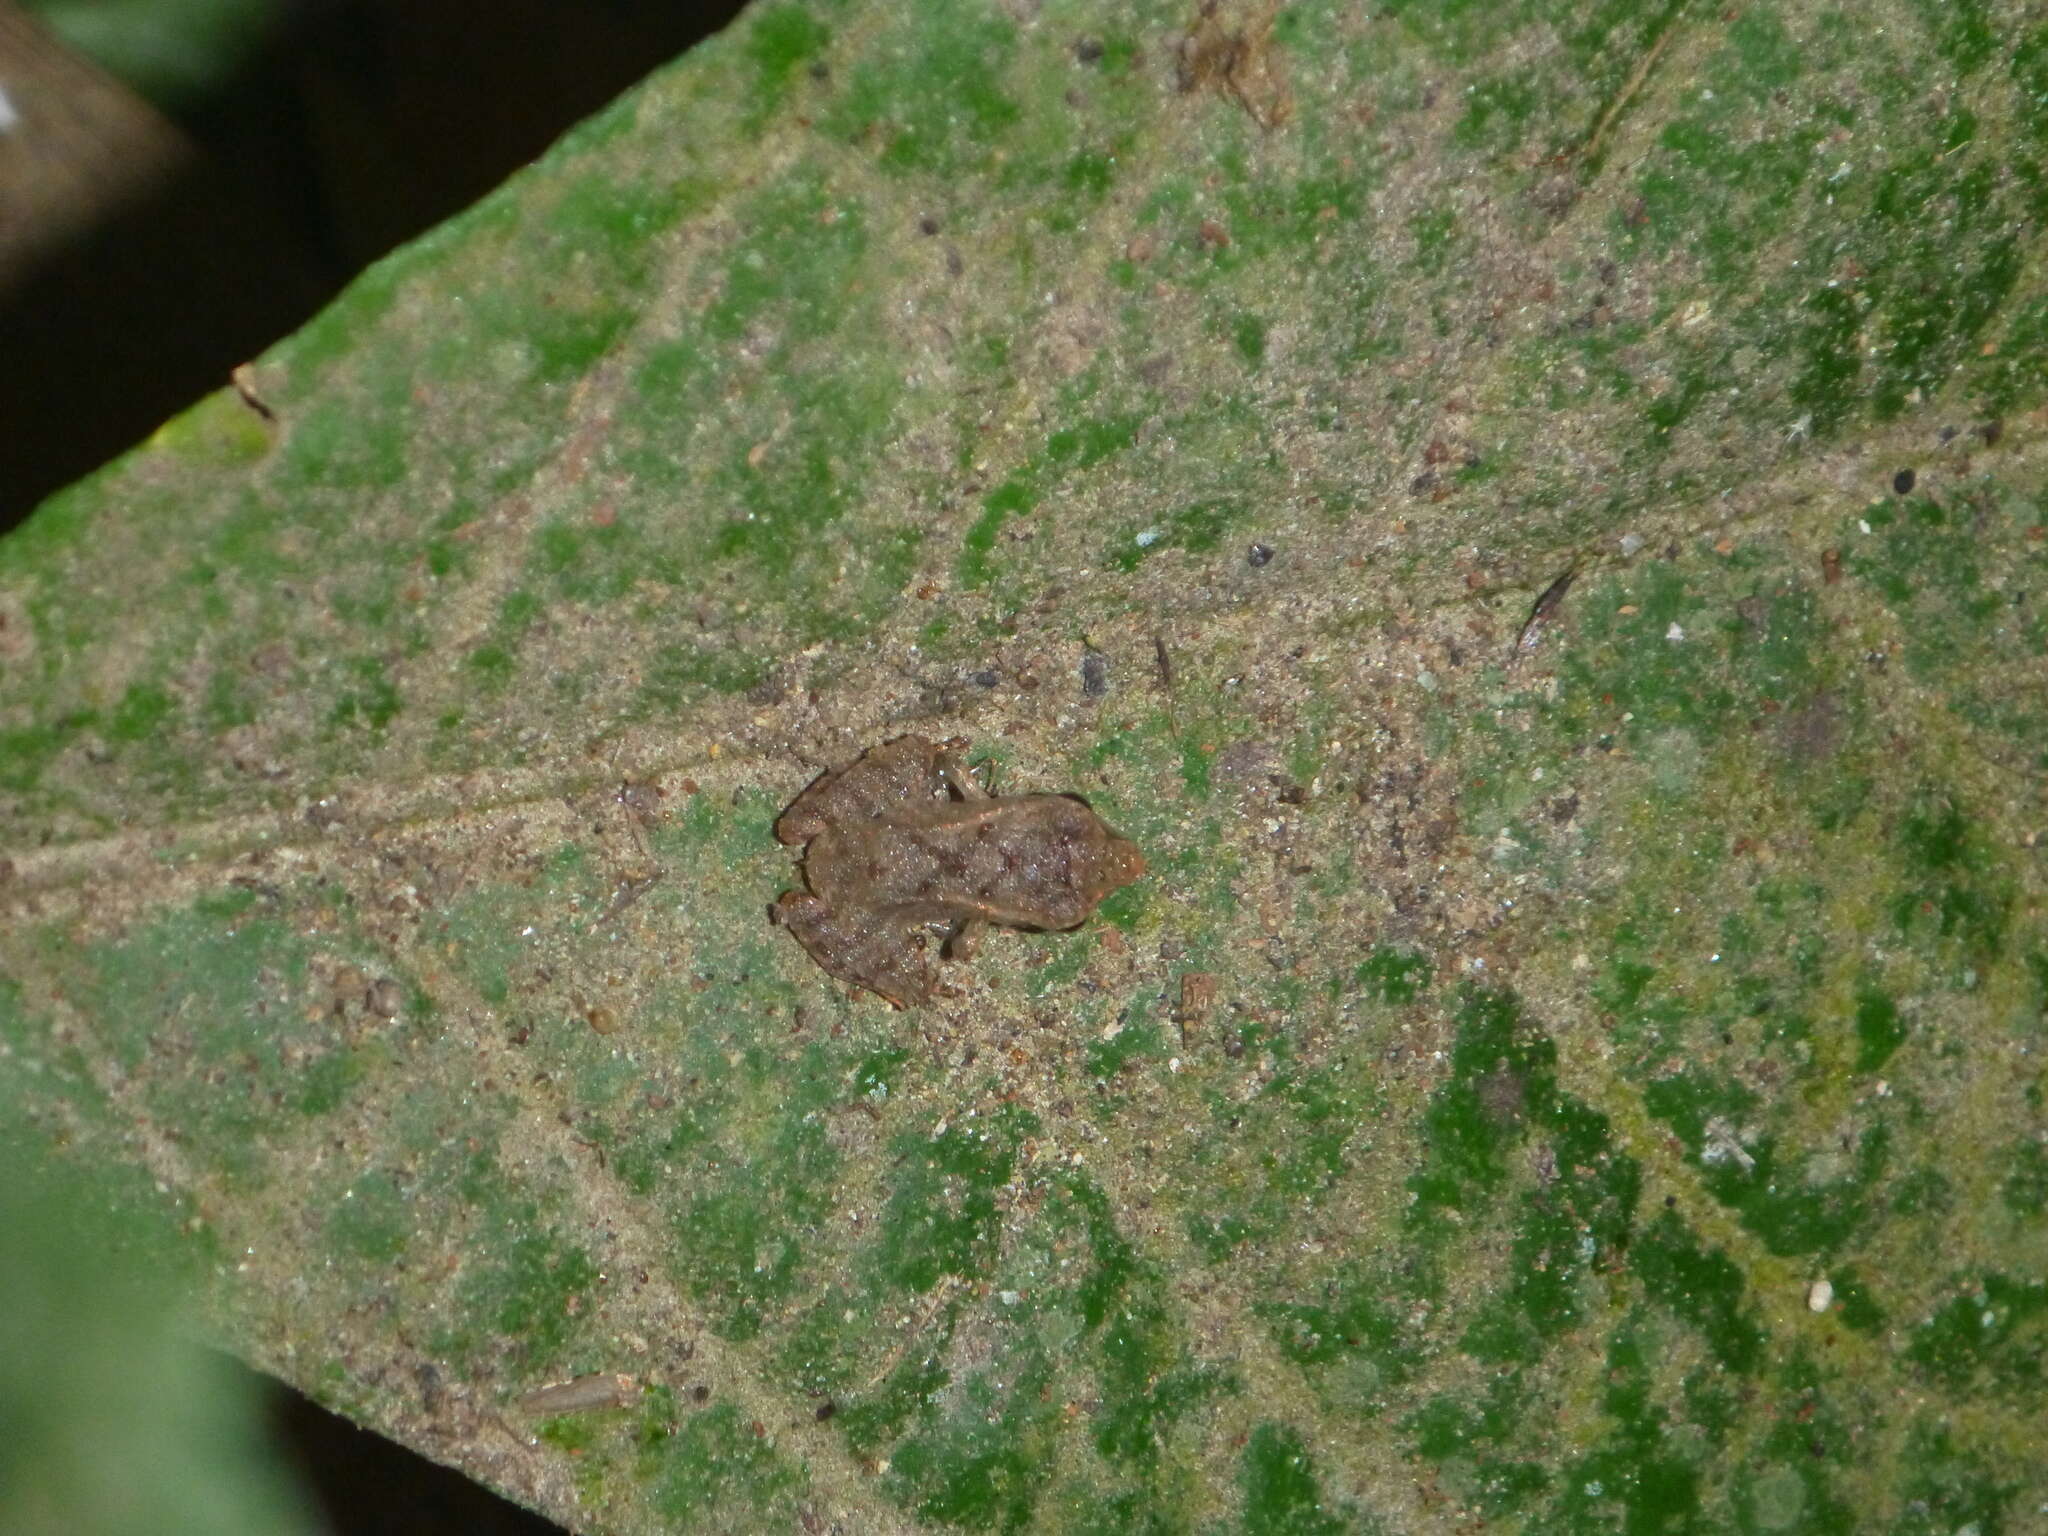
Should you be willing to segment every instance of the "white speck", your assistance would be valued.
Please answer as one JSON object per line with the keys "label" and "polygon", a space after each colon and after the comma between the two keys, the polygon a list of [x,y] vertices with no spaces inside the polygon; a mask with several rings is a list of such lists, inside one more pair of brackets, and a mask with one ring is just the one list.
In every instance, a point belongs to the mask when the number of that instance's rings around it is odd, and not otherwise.
{"label": "white speck", "polygon": [[1167,1065],[1171,1073],[1179,1073],[1182,1069],[1183,1064],[1181,1058],[1177,1057],[1171,1057]]}
{"label": "white speck", "polygon": [[1421,669],[1416,675],[1416,683],[1426,692],[1436,692],[1438,685],[1438,680],[1434,673],[1427,669]]}
{"label": "white speck", "polygon": [[1807,1304],[1811,1313],[1822,1314],[1829,1310],[1834,1298],[1832,1283],[1824,1277],[1813,1282],[1809,1288],[1807,1296]]}
{"label": "white speck", "polygon": [[1668,628],[1665,635],[1666,640],[1675,643],[1685,640],[1685,633],[1681,625],[1674,621]]}
{"label": "white speck", "polygon": [[1888,1081],[1880,1080],[1875,1087],[1875,1096],[1879,1098],[1889,1097],[1891,1092]]}
{"label": "white speck", "polygon": [[1632,556],[1642,548],[1645,541],[1640,535],[1633,533],[1626,533],[1619,539],[1619,547],[1621,552],[1625,557]]}
{"label": "white speck", "polygon": [[1604,1484],[1598,1480],[1588,1481],[1584,1486],[1584,1491],[1587,1496],[1595,1498],[1600,1497],[1604,1491]]}
{"label": "white speck", "polygon": [[1015,1290],[1001,1290],[999,1294],[999,1301],[1006,1306],[1017,1306],[1021,1300],[1021,1293]]}
{"label": "white speck", "polygon": [[1142,531],[1135,535],[1134,541],[1140,548],[1148,548],[1157,542],[1162,536],[1162,530],[1155,528],[1150,528]]}
{"label": "white speck", "polygon": [[1544,768],[1540,766],[1533,768],[1530,774],[1530,782],[1540,782],[1544,776]]}
{"label": "white speck", "polygon": [[1734,1126],[1725,1117],[1715,1116],[1707,1122],[1700,1157],[1703,1164],[1713,1165],[1733,1161],[1746,1172],[1754,1171],[1755,1159],[1744,1147]]}
{"label": "white speck", "polygon": [[1996,1312],[1987,1309],[1980,1316],[1980,1326],[1987,1330],[1994,1328],[1997,1322]]}
{"label": "white speck", "polygon": [[1863,533],[1868,535],[1871,531],[1871,527],[1868,521],[1864,519],[1859,519],[1858,524],[1859,530]]}
{"label": "white speck", "polygon": [[1829,183],[1838,182],[1848,177],[1853,171],[1852,163],[1844,161],[1829,179]]}
{"label": "white speck", "polygon": [[14,106],[4,87],[0,87],[0,133],[7,132],[18,126],[21,120],[18,110]]}

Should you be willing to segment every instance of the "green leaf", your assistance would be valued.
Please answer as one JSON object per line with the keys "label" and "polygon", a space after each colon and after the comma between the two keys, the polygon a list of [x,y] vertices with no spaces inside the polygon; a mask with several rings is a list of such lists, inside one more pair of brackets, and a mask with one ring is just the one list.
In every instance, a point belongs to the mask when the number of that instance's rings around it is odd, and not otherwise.
{"label": "green leaf", "polygon": [[[2038,786],[2048,763],[2048,312],[2041,295],[2048,32],[1984,6],[1352,5],[849,4],[762,4],[444,229],[373,268],[328,312],[222,391],[0,543],[0,1115],[180,1201],[217,1310],[251,1360],[581,1529],[1144,1531],[2018,1529],[2043,1506],[2048,978]],[[905,731],[974,737],[1006,791],[1077,791],[1144,850],[1151,873],[1077,934],[991,934],[931,1007],[906,1015],[831,983],[766,915],[797,875],[772,818],[819,770]]]}

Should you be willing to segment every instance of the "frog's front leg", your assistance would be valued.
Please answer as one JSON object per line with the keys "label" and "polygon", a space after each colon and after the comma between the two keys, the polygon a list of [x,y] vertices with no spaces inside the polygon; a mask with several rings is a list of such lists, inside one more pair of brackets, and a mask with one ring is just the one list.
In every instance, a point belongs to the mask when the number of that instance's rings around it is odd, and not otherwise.
{"label": "frog's front leg", "polygon": [[772,914],[775,921],[788,928],[811,958],[829,974],[879,994],[897,1007],[911,1007],[928,1001],[932,988],[930,961],[925,944],[903,924],[877,920],[873,912],[840,913],[812,893],[791,890],[779,897]]}
{"label": "frog's front leg", "polygon": [[965,802],[984,800],[990,796],[964,762],[961,755],[970,743],[966,737],[954,737],[941,744],[933,760],[934,769],[945,785],[958,800]]}

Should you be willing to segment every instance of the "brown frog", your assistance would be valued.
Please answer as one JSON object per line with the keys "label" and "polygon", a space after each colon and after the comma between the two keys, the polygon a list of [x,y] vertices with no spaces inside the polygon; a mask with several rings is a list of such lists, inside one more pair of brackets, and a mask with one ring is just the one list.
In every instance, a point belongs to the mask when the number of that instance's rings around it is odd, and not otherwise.
{"label": "brown frog", "polygon": [[1134,844],[1116,834],[1076,795],[988,796],[959,765],[960,740],[941,745],[911,734],[875,747],[851,764],[818,777],[781,815],[774,830],[780,842],[805,845],[803,871],[808,890],[784,892],[772,912],[823,969],[906,1008],[928,1000],[933,984],[929,937],[938,932],[947,958],[963,958],[986,923],[1039,931],[1077,928],[1106,895],[1144,874],[1144,860]]}

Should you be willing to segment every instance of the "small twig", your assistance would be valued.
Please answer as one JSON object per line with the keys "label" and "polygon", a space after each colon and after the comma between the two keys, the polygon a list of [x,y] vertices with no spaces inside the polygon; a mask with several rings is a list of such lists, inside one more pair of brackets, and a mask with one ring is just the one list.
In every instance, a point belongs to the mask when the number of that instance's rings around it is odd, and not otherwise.
{"label": "small twig", "polygon": [[893,1371],[913,1344],[921,1337],[959,1282],[958,1276],[948,1274],[943,1277],[930,1303],[904,1338],[863,1386],[862,1391],[871,1390]]}
{"label": "small twig", "polygon": [[637,879],[627,880],[599,922],[600,927],[610,924],[662,879],[662,873],[657,871]]}
{"label": "small twig", "polygon": [[1541,642],[1543,630],[1557,612],[1580,570],[1580,561],[1575,561],[1539,595],[1528,618],[1519,633],[1509,659],[1511,663],[1534,650]]}
{"label": "small twig", "polygon": [[1603,114],[1580,152],[1580,158],[1589,162],[1596,157],[1602,140],[1610,128],[1640,89],[1651,70],[1675,34],[1686,7],[1687,0],[1680,0],[1665,27],[1640,61],[1621,91]]}

